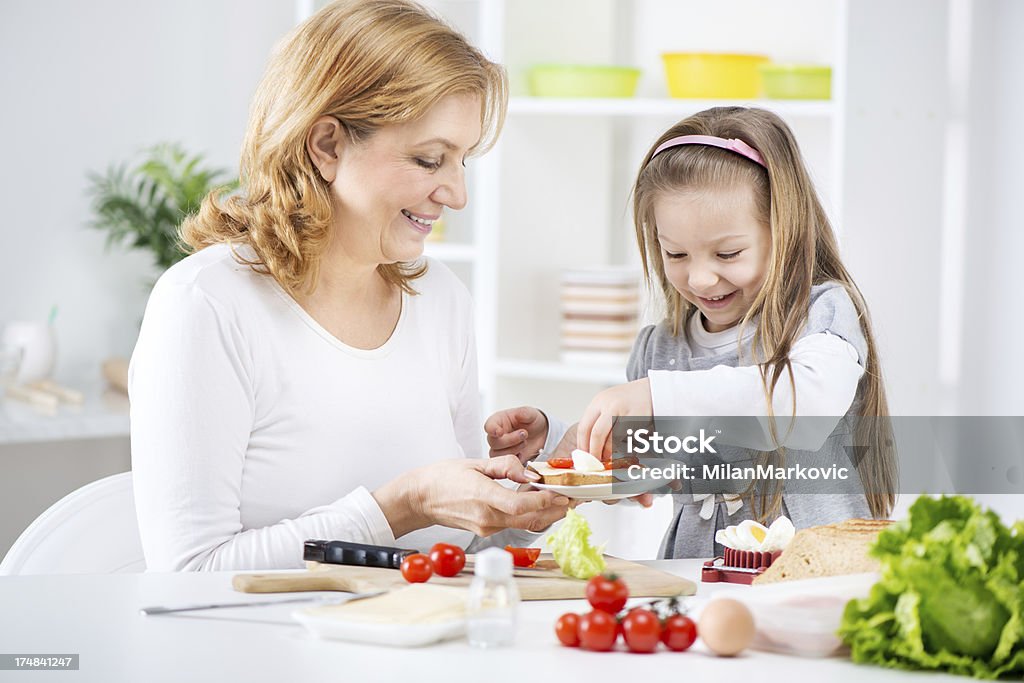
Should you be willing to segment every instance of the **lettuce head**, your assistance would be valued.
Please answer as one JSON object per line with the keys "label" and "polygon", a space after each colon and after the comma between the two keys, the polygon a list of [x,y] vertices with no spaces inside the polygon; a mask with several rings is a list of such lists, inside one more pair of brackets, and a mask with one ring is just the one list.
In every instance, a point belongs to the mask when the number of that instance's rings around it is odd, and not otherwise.
{"label": "lettuce head", "polygon": [[565,575],[581,579],[589,579],[603,572],[606,566],[603,556],[604,545],[597,547],[592,546],[589,541],[591,530],[585,518],[573,509],[569,509],[559,528],[546,539],[551,548],[555,560]]}
{"label": "lettuce head", "polygon": [[839,632],[856,662],[906,669],[931,669],[988,679],[1011,676],[1019,680],[1024,676],[1024,521],[1009,529],[993,511],[984,511],[971,499],[961,496],[934,498],[923,496],[912,505],[907,518],[882,531],[871,552],[881,563],[881,577],[867,597],[847,603]]}

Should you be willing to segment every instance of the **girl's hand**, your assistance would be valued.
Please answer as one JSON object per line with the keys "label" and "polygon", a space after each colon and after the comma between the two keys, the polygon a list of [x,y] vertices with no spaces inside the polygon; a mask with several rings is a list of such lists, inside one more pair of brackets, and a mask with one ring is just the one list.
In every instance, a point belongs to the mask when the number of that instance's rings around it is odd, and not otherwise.
{"label": "girl's hand", "polygon": [[490,458],[507,455],[516,455],[523,464],[534,458],[542,448],[547,438],[548,424],[546,417],[538,408],[524,406],[497,412],[490,416],[484,424],[488,444],[490,448]]}
{"label": "girl's hand", "polygon": [[577,435],[577,448],[584,450],[603,460],[610,459],[612,454],[611,434],[615,416],[651,416],[653,410],[649,379],[645,378],[604,390],[593,398],[578,424]]}
{"label": "girl's hand", "polygon": [[508,528],[541,531],[566,515],[569,498],[547,491],[517,491],[504,487],[495,480],[506,479],[523,484],[538,480],[536,473],[526,471],[517,457],[508,455],[489,459],[460,459],[441,461],[413,470],[373,492],[396,538],[416,529],[436,524],[468,530],[480,536],[488,536]]}
{"label": "girl's hand", "polygon": [[[571,458],[572,453],[577,447],[577,436],[578,423],[570,426],[554,450],[550,455],[551,458]],[[630,498],[645,508],[652,507],[654,500],[654,496],[648,493],[644,493]],[[603,501],[605,505],[614,505],[621,501],[617,500]],[[574,505],[582,501],[574,500]]]}

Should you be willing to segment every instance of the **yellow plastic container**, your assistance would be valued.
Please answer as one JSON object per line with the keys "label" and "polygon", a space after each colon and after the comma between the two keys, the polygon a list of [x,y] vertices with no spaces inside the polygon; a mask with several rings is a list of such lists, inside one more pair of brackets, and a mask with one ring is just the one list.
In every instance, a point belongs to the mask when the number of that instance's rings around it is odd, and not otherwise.
{"label": "yellow plastic container", "polygon": [[622,66],[575,65],[559,64],[540,64],[529,69],[528,76],[530,94],[537,97],[629,98],[634,96],[641,71],[635,68]]}
{"label": "yellow plastic container", "polygon": [[831,67],[822,65],[769,63],[760,65],[759,70],[761,74],[764,97],[774,99],[803,99],[826,100],[831,99]]}
{"label": "yellow plastic container", "polygon": [[761,89],[758,67],[769,61],[767,57],[760,55],[721,53],[663,53],[662,58],[664,63],[669,94],[675,98],[720,99],[750,99],[758,97]]}

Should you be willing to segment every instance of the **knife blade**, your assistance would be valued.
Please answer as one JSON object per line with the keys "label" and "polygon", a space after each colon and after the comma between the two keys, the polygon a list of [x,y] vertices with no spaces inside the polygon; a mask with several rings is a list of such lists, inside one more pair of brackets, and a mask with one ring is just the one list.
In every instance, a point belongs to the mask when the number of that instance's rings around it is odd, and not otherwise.
{"label": "knife blade", "polygon": [[387,592],[383,590],[369,592],[358,593],[340,598],[326,598],[322,596],[313,596],[299,597],[281,600],[202,604],[173,607],[156,606],[139,609],[141,615],[146,616],[223,608],[261,606],[301,602],[311,602],[318,601],[328,605],[338,605],[377,596]]}

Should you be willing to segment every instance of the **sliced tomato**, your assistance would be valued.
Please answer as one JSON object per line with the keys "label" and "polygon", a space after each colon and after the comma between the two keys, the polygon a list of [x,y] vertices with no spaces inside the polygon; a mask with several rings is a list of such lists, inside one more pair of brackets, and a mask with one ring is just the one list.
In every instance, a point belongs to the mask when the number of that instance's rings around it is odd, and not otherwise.
{"label": "sliced tomato", "polygon": [[513,555],[513,562],[515,567],[526,568],[533,567],[538,559],[541,552],[541,548],[529,548],[513,547],[509,545],[504,549]]}
{"label": "sliced tomato", "polygon": [[572,458],[552,458],[545,461],[550,467],[561,469],[569,469],[573,468],[573,462]]}
{"label": "sliced tomato", "polygon": [[604,463],[605,470],[624,469],[632,465],[639,465],[639,458],[635,456],[631,456],[629,457],[617,458]]}

